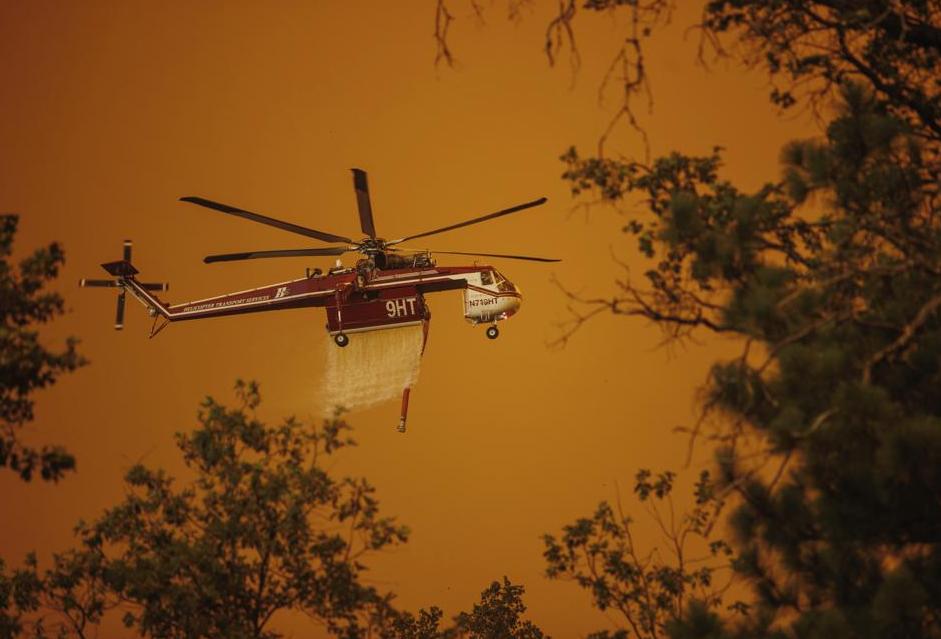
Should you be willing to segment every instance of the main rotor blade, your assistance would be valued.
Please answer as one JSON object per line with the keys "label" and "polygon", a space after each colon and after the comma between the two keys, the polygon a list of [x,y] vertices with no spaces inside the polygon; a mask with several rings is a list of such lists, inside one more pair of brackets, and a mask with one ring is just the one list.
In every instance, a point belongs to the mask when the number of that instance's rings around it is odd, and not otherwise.
{"label": "main rotor blade", "polygon": [[543,197],[536,200],[498,211],[493,213],[441,228],[397,239],[386,243],[387,247],[408,240],[432,235],[467,226],[475,224],[506,215],[526,209],[544,204],[548,199]]}
{"label": "main rotor blade", "polygon": [[328,242],[339,242],[352,243],[351,239],[346,237],[319,231],[252,212],[209,200],[201,197],[194,196],[180,197],[180,201],[187,202],[254,221],[304,236],[313,238]]}
{"label": "main rotor blade", "polygon": [[372,239],[376,239],[376,234],[372,212],[366,171],[356,168],[352,169],[353,176],[354,188],[356,194],[361,230]]}
{"label": "main rotor blade", "polygon": [[226,254],[211,255],[204,258],[205,263],[233,261],[262,258],[291,257],[310,256],[339,255],[356,249],[342,246],[337,247],[280,250],[256,251]]}
{"label": "main rotor blade", "polygon": [[[430,249],[428,252],[435,254],[464,255],[469,256],[491,257],[532,261],[545,262],[558,262],[562,259],[527,256],[503,254],[496,254],[469,252],[441,251]],[[406,249],[402,248],[397,250],[413,251],[418,252],[426,252],[410,249]]]}
{"label": "main rotor blade", "polygon": [[169,290],[169,283],[142,283],[140,284],[145,290],[152,291],[157,291],[164,292]]}

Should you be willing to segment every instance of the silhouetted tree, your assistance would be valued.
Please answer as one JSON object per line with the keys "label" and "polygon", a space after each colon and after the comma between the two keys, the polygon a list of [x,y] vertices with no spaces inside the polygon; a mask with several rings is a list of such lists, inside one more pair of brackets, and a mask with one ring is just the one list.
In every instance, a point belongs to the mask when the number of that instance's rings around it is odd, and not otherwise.
{"label": "silhouetted tree", "polygon": [[71,551],[53,556],[53,565],[44,572],[40,571],[36,556],[31,553],[25,559],[24,566],[6,575],[0,561],[0,639],[11,639],[15,637],[53,638],[62,639],[69,637],[87,639],[97,635],[98,625],[104,613],[118,604],[118,598],[109,595],[109,588],[104,578],[99,555],[78,550]]}
{"label": "silhouetted tree", "polygon": [[[941,637],[941,407],[936,390],[941,377],[941,213],[939,201],[941,162],[941,5],[935,0],[810,0],[715,0],[706,2],[700,27],[705,49],[766,69],[774,83],[770,99],[779,107],[811,106],[827,124],[824,139],[795,142],[782,151],[783,178],[747,194],[720,177],[720,149],[702,158],[676,153],[650,161],[592,156],[571,149],[562,156],[574,195],[588,194],[638,212],[625,223],[651,267],[638,279],[626,271],[612,294],[577,301],[573,331],[600,312],[636,316],[655,321],[672,340],[704,330],[741,338],[741,356],[713,367],[706,389],[703,418],[690,435],[702,438],[713,424],[719,474],[714,490],[736,495],[739,502],[731,516],[736,571],[752,585],[755,603],[738,622],[722,617],[702,599],[663,627],[674,637],[766,636]],[[673,8],[673,2],[587,2],[580,8],[627,12],[626,46],[634,73],[620,72],[625,104],[645,88],[642,41]],[[575,1],[562,2],[546,43],[574,43]]]}
{"label": "silhouetted tree", "polygon": [[512,584],[505,576],[502,582],[495,581],[482,591],[479,602],[474,604],[470,612],[461,612],[454,617],[451,625],[442,628],[443,613],[436,605],[427,610],[423,609],[416,615],[410,612],[396,609],[392,604],[393,595],[371,601],[365,614],[361,615],[360,621],[345,628],[340,636],[352,639],[374,637],[378,639],[550,639],[535,624],[522,618],[527,609],[522,599],[525,587]]}
{"label": "silhouetted tree", "polygon": [[[559,538],[548,534],[544,537],[548,577],[572,581],[590,593],[594,607],[613,614],[618,620],[617,630],[592,633],[594,639],[622,638],[653,639],[665,636],[668,626],[681,617],[690,601],[699,601],[706,610],[722,609],[723,597],[731,582],[729,560],[732,548],[714,531],[724,506],[723,496],[717,492],[708,472],[703,470],[694,488],[694,505],[690,511],[678,514],[672,498],[675,474],[669,471],[653,475],[649,470],[640,470],[635,477],[634,493],[647,518],[655,525],[660,542],[644,546],[635,541],[636,519],[627,513],[619,499],[614,505],[603,501],[591,517],[581,518],[564,528]],[[740,601],[728,607],[741,611],[747,609]]]}
{"label": "silhouetted tree", "polygon": [[524,587],[512,584],[505,576],[502,582],[495,581],[482,591],[479,602],[474,604],[470,612],[462,612],[454,617],[453,624],[441,629],[442,611],[436,607],[419,611],[418,616],[406,611],[396,610],[391,604],[391,596],[375,603],[366,619],[366,623],[356,627],[349,637],[377,637],[381,639],[550,639],[535,624],[522,618],[527,608],[523,602]]}
{"label": "silhouetted tree", "polygon": [[[830,103],[841,86],[851,81],[868,86],[876,101],[897,120],[906,124],[918,137],[941,143],[941,86],[935,81],[941,72],[941,4],[936,0],[701,0],[701,20],[689,26],[700,34],[699,59],[704,65],[722,57],[766,70],[772,83],[771,102],[784,109],[796,106],[822,107]],[[618,15],[623,34],[614,49],[598,95],[616,90],[621,100],[599,142],[598,155],[602,156],[604,143],[617,123],[626,121],[643,135],[631,101],[645,97],[649,107],[653,100],[643,45],[669,23],[679,4],[674,0],[565,0],[544,3],[553,10],[541,44],[552,66],[566,47],[576,73],[580,65],[577,37],[579,16]],[[435,0],[436,63],[454,64],[448,37],[456,6],[467,8],[480,21],[488,9],[478,0]],[[523,0],[506,0],[506,15],[512,20],[521,19],[534,4]]]}
{"label": "silhouetted tree", "polygon": [[[640,192],[653,215],[628,223],[654,267],[646,273],[648,287],[637,288],[625,277],[621,296],[592,302],[599,308],[651,318],[677,337],[699,327],[742,337],[745,347],[740,358],[713,366],[705,409],[726,416],[717,435],[722,486],[737,493],[742,502],[731,518],[737,544],[736,570],[752,582],[758,606],[743,632],[753,637],[787,624],[796,635],[929,636],[941,635],[941,501],[941,409],[936,388],[941,376],[941,287],[941,211],[923,143],[861,85],[846,85],[838,117],[828,126],[826,140],[793,143],[783,151],[784,181],[745,195],[718,177],[719,155],[696,159],[675,154],[646,167],[570,156],[570,175],[577,189],[601,190],[613,198]],[[770,473],[750,462],[742,447],[746,436],[759,438],[761,462],[774,464]],[[691,636],[692,629],[711,625],[676,625],[678,636]]]}
{"label": "silhouetted tree", "polygon": [[196,477],[180,487],[163,471],[136,465],[126,473],[127,498],[91,523],[79,525],[80,547],[54,558],[54,565],[40,578],[33,563],[0,584],[0,604],[6,583],[17,583],[16,575],[29,575],[27,596],[13,609],[23,623],[20,611],[33,612],[28,628],[38,636],[84,636],[111,607],[122,610],[124,623],[144,636],[167,638],[178,637],[260,638],[280,636],[268,627],[273,616],[280,610],[299,610],[322,622],[333,635],[356,638],[364,614],[387,598],[361,582],[365,555],[406,541],[408,530],[380,514],[373,488],[363,479],[331,477],[326,468],[335,452],[353,444],[344,421],[334,417],[317,429],[291,418],[276,426],[267,426],[253,415],[261,399],[256,384],[239,382],[235,388],[242,405],[230,409],[210,398],[205,401],[199,415],[199,428],[176,437],[185,462]]}
{"label": "silhouetted tree", "polygon": [[770,98],[778,105],[786,108],[803,103],[819,105],[833,97],[836,89],[849,82],[859,83],[869,87],[875,101],[890,115],[920,137],[941,143],[941,88],[937,81],[941,64],[941,3],[933,0],[712,0],[706,3],[702,27],[719,54],[735,56],[750,64],[764,66],[774,83]]}
{"label": "silhouetted tree", "polygon": [[443,614],[441,610],[434,606],[427,610],[423,609],[416,615],[410,612],[396,609],[392,604],[392,596],[387,597],[373,604],[368,614],[364,616],[365,621],[359,626],[354,628],[348,633],[350,637],[374,637],[378,639],[443,639],[445,633],[440,629],[440,624]]}
{"label": "silhouetted tree", "polygon": [[0,559],[0,639],[11,639],[20,635],[29,623],[25,620],[40,607],[40,597],[43,586],[37,571],[35,557],[31,555],[27,559],[24,567],[7,573],[3,559]]}
{"label": "silhouetted tree", "polygon": [[60,446],[43,445],[39,448],[25,443],[22,438],[23,427],[33,419],[34,392],[52,385],[62,373],[72,371],[86,362],[76,351],[77,341],[74,337],[67,339],[64,351],[54,351],[41,344],[37,327],[50,321],[64,312],[64,301],[60,294],[44,289],[58,274],[59,269],[64,262],[64,253],[58,242],[37,250],[14,267],[9,261],[19,218],[14,215],[0,215],[0,468],[7,467],[28,482],[37,470],[42,479],[56,481],[75,466],[75,458]]}
{"label": "silhouetted tree", "polygon": [[199,427],[187,434],[177,434],[177,444],[194,479],[181,485],[163,471],[135,465],[125,474],[126,498],[93,521],[77,525],[78,547],[53,556],[51,564],[44,572],[31,554],[22,567],[9,572],[0,561],[0,639],[19,637],[86,639],[98,635],[99,625],[110,610],[121,614],[125,625],[145,637],[255,639],[280,637],[269,623],[279,611],[298,610],[319,621],[332,636],[345,639],[543,639],[543,632],[524,618],[523,589],[505,578],[485,589],[471,611],[457,615],[452,626],[441,628],[442,611],[435,607],[414,614],[395,608],[393,593],[382,593],[362,582],[366,555],[407,541],[408,529],[381,515],[373,488],[363,479],[333,477],[327,470],[336,452],[354,444],[347,424],[337,416],[317,428],[289,418],[274,427],[257,420],[254,412],[261,400],[257,384],[238,382],[235,388],[241,405],[231,409],[207,397],[198,415]]}
{"label": "silhouetted tree", "polygon": [[480,603],[474,605],[471,611],[461,613],[455,617],[454,628],[445,636],[463,639],[550,639],[532,622],[521,618],[527,609],[522,600],[525,587],[513,585],[505,576],[502,583],[495,581],[481,593]]}

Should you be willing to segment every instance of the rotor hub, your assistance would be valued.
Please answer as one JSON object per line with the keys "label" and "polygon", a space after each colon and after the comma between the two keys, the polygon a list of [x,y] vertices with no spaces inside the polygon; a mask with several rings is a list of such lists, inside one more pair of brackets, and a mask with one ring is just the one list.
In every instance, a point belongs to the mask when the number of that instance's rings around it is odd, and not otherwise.
{"label": "rotor hub", "polygon": [[360,241],[357,250],[366,255],[371,256],[384,251],[385,249],[385,240],[381,238],[369,238],[367,237]]}

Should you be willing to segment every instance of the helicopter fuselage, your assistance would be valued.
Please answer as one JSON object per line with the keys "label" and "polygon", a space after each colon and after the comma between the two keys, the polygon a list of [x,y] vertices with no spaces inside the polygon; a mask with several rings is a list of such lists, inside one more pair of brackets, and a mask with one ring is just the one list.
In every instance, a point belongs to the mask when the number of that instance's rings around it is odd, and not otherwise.
{"label": "helicopter fuselage", "polygon": [[333,268],[325,274],[315,271],[301,278],[179,304],[166,304],[134,278],[136,271],[127,261],[102,265],[154,315],[173,322],[296,308],[325,307],[327,316],[327,331],[332,335],[390,328],[427,322],[431,314],[425,302],[425,294],[458,289],[464,290],[464,317],[473,324],[492,323],[508,318],[518,311],[522,298],[518,288],[488,265],[438,267],[430,262],[426,266],[397,269],[368,269],[359,264],[357,268]]}

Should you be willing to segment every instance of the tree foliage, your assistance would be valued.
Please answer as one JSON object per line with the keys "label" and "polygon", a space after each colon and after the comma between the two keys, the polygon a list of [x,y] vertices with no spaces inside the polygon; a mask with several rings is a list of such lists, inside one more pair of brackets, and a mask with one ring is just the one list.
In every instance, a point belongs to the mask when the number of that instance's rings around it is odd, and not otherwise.
{"label": "tree foliage", "polygon": [[526,608],[522,600],[525,587],[512,584],[505,576],[502,583],[495,581],[481,593],[480,603],[474,605],[470,612],[463,612],[456,616],[454,628],[444,635],[458,639],[549,639],[535,624],[522,618]]}
{"label": "tree foliage", "polygon": [[24,567],[7,572],[4,562],[0,558],[0,638],[5,639],[19,636],[26,628],[28,617],[40,607],[40,594],[42,590],[42,582],[37,572],[35,556],[29,555],[26,560]]}
{"label": "tree foliage", "polygon": [[436,606],[416,614],[396,608],[393,593],[382,593],[364,582],[367,555],[406,542],[408,530],[380,512],[374,489],[364,479],[332,476],[329,471],[337,452],[355,444],[339,415],[314,428],[289,417],[276,427],[264,424],[254,414],[261,400],[257,384],[240,382],[235,386],[240,405],[232,409],[207,397],[200,410],[195,431],[177,434],[177,444],[194,478],[181,485],[164,471],[135,465],[125,474],[126,498],[90,523],[77,525],[78,547],[53,556],[50,567],[42,571],[34,555],[28,556],[23,566],[9,573],[0,562],[0,638],[23,636],[85,639],[95,636],[106,613],[121,614],[124,625],[145,637],[180,638],[273,639],[282,635],[271,626],[277,613],[294,609],[318,621],[330,635],[343,639],[544,639],[544,633],[524,617],[523,588],[504,578],[485,589],[471,611],[458,614],[450,625],[442,627],[443,612]]}
{"label": "tree foliage", "polygon": [[[786,108],[802,103],[819,104],[833,95],[834,90],[850,82],[859,82],[869,86],[875,98],[896,121],[903,123],[920,137],[941,143],[941,89],[937,82],[941,61],[941,4],[935,0],[776,0],[711,0],[705,6],[703,29],[712,36],[720,52],[738,56],[751,64],[764,66],[775,84],[770,95],[774,103]],[[733,50],[727,53],[722,47],[723,36],[731,37]]]}
{"label": "tree foliage", "polygon": [[524,586],[513,584],[505,575],[502,581],[495,581],[482,591],[478,602],[467,612],[462,612],[455,616],[450,626],[441,629],[442,611],[436,607],[426,610],[421,610],[417,616],[409,612],[397,611],[390,607],[385,609],[385,619],[373,618],[372,634],[383,639],[550,639],[534,623],[523,618],[526,608],[523,600]]}
{"label": "tree foliage", "polygon": [[58,242],[36,250],[15,267],[9,262],[19,218],[14,215],[0,215],[0,468],[7,467],[28,482],[38,470],[41,479],[56,481],[75,467],[75,458],[59,445],[44,445],[39,448],[23,443],[22,430],[34,417],[34,393],[53,384],[62,373],[73,371],[86,362],[76,351],[77,340],[69,337],[62,351],[51,350],[41,343],[37,327],[49,322],[64,312],[64,300],[58,293],[46,290],[64,262],[64,253]]}
{"label": "tree foliage", "polygon": [[373,487],[363,479],[333,477],[327,470],[334,454],[352,444],[347,424],[337,417],[316,428],[290,418],[275,427],[264,424],[253,414],[261,399],[256,384],[238,382],[236,389],[241,405],[231,409],[210,398],[203,403],[195,431],[177,435],[177,444],[194,479],[181,485],[162,470],[135,465],[125,474],[126,498],[91,522],[78,525],[79,548],[55,557],[53,566],[39,581],[40,617],[31,622],[33,628],[49,630],[51,616],[65,635],[85,637],[108,609],[120,609],[125,624],[144,636],[167,638],[180,637],[272,638],[280,635],[270,628],[273,616],[284,610],[301,611],[324,624],[334,636],[359,637],[367,612],[390,600],[362,582],[366,555],[406,541],[408,530],[381,514]]}
{"label": "tree foliage", "polygon": [[[713,366],[705,409],[726,415],[725,427],[717,433],[720,485],[737,493],[743,502],[731,518],[737,544],[736,570],[753,584],[758,606],[747,632],[751,637],[786,623],[798,635],[884,636],[891,629],[907,636],[940,634],[941,588],[937,542],[941,529],[940,493],[941,425],[936,394],[941,356],[941,292],[937,284],[941,266],[938,191],[922,141],[863,85],[844,85],[838,114],[828,127],[825,139],[792,143],[783,152],[784,178],[749,195],[718,178],[719,154],[696,159],[675,154],[646,166],[567,156],[575,190],[600,189],[609,200],[640,194],[651,214],[629,222],[626,229],[638,236],[639,249],[653,261],[644,289],[622,279],[620,297],[594,301],[597,308],[649,317],[678,337],[698,326],[742,337],[742,356]],[[750,461],[742,441],[756,437],[763,449],[758,459],[776,469],[769,473]]]}
{"label": "tree foliage", "polygon": [[[886,111],[922,139],[941,142],[941,88],[936,81],[941,71],[941,4],[936,0],[703,0],[700,21],[688,26],[700,34],[698,58],[705,66],[718,59],[733,60],[766,71],[771,82],[770,100],[782,110],[801,105],[820,111],[837,95],[840,86],[854,82],[866,85]],[[597,155],[603,157],[605,144],[617,124],[625,122],[642,135],[649,154],[646,135],[633,103],[642,98],[649,109],[654,103],[644,45],[670,23],[680,4],[674,0],[563,0],[544,4],[551,9],[542,45],[550,65],[554,65],[566,47],[575,73],[581,65],[577,37],[582,17],[616,17],[621,30],[599,89],[599,102],[608,93],[616,93],[619,102],[599,140]],[[436,0],[436,62],[455,63],[448,37],[456,6],[469,6],[472,14],[481,22],[487,8],[478,0]],[[535,4],[524,0],[506,0],[506,16],[517,21]]]}
{"label": "tree foliage", "polygon": [[123,599],[135,603],[137,610],[125,619],[150,636],[272,637],[267,625],[277,611],[290,608],[304,610],[336,630],[354,623],[360,608],[377,594],[359,580],[365,554],[405,541],[408,531],[380,514],[373,488],[363,479],[333,479],[324,468],[328,457],[352,443],[341,420],[328,420],[321,429],[312,429],[291,418],[272,428],[251,416],[260,401],[256,384],[239,384],[236,389],[243,405],[231,410],[209,399],[203,405],[197,431],[176,438],[186,465],[197,473],[195,482],[177,491],[165,473],[136,466],[127,473],[128,499],[82,531],[87,548],[109,556],[110,582]]}
{"label": "tree foliage", "polygon": [[[635,519],[626,513],[621,503],[602,502],[591,517],[581,518],[564,528],[560,537],[546,535],[544,539],[547,574],[550,578],[570,580],[590,593],[593,605],[600,610],[612,613],[619,621],[616,630],[591,634],[594,639],[653,639],[666,636],[669,627],[681,617],[690,601],[697,601],[707,610],[720,609],[725,592],[731,583],[729,565],[730,547],[714,532],[725,502],[704,470],[694,488],[694,505],[689,512],[677,514],[672,496],[676,475],[668,470],[654,475],[648,470],[640,470],[635,477],[634,494],[657,528],[661,543],[645,550],[635,539]],[[737,602],[730,607],[742,610],[744,605]]]}
{"label": "tree foliage", "polygon": [[[606,157],[602,148],[588,157],[572,148],[564,154],[565,176],[576,196],[590,194],[634,212],[624,225],[650,266],[639,280],[626,271],[612,295],[577,300],[573,331],[600,312],[639,316],[656,322],[671,340],[705,330],[738,337],[743,345],[740,357],[714,365],[706,389],[703,419],[691,432],[697,438],[712,423],[719,470],[715,490],[736,494],[740,502],[729,518],[734,538],[736,571],[752,585],[755,604],[739,622],[725,619],[700,599],[666,627],[675,637],[764,636],[941,636],[941,510],[937,497],[941,492],[941,423],[936,389],[941,358],[939,172],[941,168],[941,5],[935,0],[710,0],[703,3],[701,58],[712,52],[766,70],[772,81],[771,101],[779,108],[808,107],[826,124],[824,139],[796,141],[782,151],[783,178],[749,193],[721,178],[721,148],[701,157],[676,152],[654,160]],[[563,1],[559,15],[574,53],[575,15],[599,10],[625,13],[625,40],[632,43],[638,23],[645,38],[656,36],[656,19],[669,14],[676,3]],[[636,74],[621,73],[625,104],[645,87]],[[631,51],[634,68],[643,71],[643,47]],[[602,510],[585,525],[601,526],[611,518]]]}

